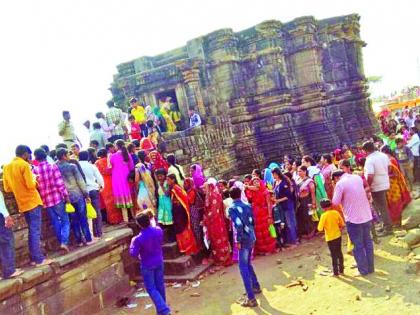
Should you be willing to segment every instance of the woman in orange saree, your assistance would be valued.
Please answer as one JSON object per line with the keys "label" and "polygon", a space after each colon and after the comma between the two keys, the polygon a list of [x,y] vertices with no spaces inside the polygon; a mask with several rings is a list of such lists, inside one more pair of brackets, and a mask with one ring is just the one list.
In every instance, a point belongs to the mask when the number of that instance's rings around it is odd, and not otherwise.
{"label": "woman in orange saree", "polygon": [[100,149],[97,154],[98,160],[94,163],[103,177],[104,181],[104,188],[100,191],[100,196],[106,211],[107,222],[110,224],[120,224],[123,220],[121,210],[115,207],[114,197],[112,187],[112,171],[108,164],[107,151],[104,149]]}
{"label": "woman in orange saree", "polygon": [[188,198],[187,194],[184,189],[179,186],[177,182],[175,174],[169,174],[167,177],[167,181],[169,186],[171,199],[172,203],[172,207],[174,226],[175,233],[178,246],[180,252],[189,255],[193,255],[198,253],[198,249],[191,226],[189,209],[188,202]]}
{"label": "woman in orange saree", "polygon": [[389,175],[390,184],[390,188],[387,193],[387,197],[389,213],[391,219],[393,224],[400,225],[401,223],[401,214],[404,209],[411,201],[411,196],[407,184],[403,175],[399,167],[398,161],[392,156],[392,152],[388,146],[383,146],[380,150],[388,156],[390,160]]}

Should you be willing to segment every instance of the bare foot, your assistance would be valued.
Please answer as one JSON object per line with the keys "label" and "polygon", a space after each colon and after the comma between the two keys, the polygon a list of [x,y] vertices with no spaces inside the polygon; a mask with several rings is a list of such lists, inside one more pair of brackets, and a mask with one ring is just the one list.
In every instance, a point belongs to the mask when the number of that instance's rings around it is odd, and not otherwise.
{"label": "bare foot", "polygon": [[71,252],[70,251],[69,247],[67,245],[63,244],[60,246],[60,250],[61,249],[67,253]]}
{"label": "bare foot", "polygon": [[97,242],[98,242],[98,240],[94,238],[93,240],[92,238],[92,241],[86,243],[87,246],[91,245]]}
{"label": "bare foot", "polygon": [[54,260],[49,259],[45,259],[40,263],[35,265],[38,267],[42,266],[49,265],[54,262],[52,261]]}
{"label": "bare foot", "polygon": [[16,269],[14,273],[10,275],[9,279],[10,278],[14,278],[19,276],[23,274],[24,272],[24,271],[20,269]]}

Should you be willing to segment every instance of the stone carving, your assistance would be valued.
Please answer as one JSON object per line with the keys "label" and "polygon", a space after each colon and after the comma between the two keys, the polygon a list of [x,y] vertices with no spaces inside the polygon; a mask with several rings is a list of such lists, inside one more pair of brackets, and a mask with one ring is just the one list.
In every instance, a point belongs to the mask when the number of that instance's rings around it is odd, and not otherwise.
{"label": "stone carving", "polygon": [[278,21],[267,21],[246,30],[236,33],[229,29],[222,29],[187,42],[185,46],[154,57],[143,57],[119,65],[110,90],[116,103],[123,108],[127,108],[129,97],[136,96],[148,105],[156,105],[160,93],[171,93],[176,96],[176,100],[184,117],[184,125],[188,125],[187,110],[194,107],[200,114],[207,125],[195,129],[165,135],[167,151],[176,152],[182,164],[201,163],[215,175],[222,174],[244,173],[255,167],[263,167],[268,161],[277,160],[284,154],[298,154],[330,151],[341,143],[355,143],[378,130],[368,98],[367,85],[363,71],[362,48],[365,44],[360,38],[358,15],[347,15],[318,21],[312,17],[302,17],[284,24]]}

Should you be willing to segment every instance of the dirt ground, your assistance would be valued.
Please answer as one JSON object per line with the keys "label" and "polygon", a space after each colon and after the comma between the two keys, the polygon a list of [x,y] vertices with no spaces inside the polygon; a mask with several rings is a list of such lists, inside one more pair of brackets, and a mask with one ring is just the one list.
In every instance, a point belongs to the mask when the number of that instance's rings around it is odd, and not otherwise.
{"label": "dirt ground", "polygon": [[[237,264],[205,277],[197,289],[184,284],[181,288],[167,287],[168,300],[173,314],[189,315],[262,314],[420,314],[420,277],[406,272],[408,250],[403,248],[394,238],[381,238],[381,244],[375,246],[375,273],[363,278],[353,277],[357,269],[350,269],[354,262],[353,256],[345,254],[345,275],[337,278],[320,274],[331,268],[330,257],[325,241],[320,236],[315,239],[304,243],[296,249],[264,257],[256,257],[254,261],[255,269],[263,290],[262,294],[257,297],[259,307],[251,309],[244,309],[236,301],[244,291]],[[115,307],[105,310],[102,314],[156,314],[149,298],[134,298],[130,301],[138,305],[132,309]],[[287,288],[286,286],[298,278],[308,287],[298,286]],[[343,252],[345,252],[346,237],[344,237]],[[147,303],[149,308],[145,310]]]}

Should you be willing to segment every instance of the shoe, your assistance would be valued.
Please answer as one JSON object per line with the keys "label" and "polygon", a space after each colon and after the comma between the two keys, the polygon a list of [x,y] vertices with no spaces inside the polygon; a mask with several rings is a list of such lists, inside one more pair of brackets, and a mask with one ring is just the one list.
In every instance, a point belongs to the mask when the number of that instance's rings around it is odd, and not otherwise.
{"label": "shoe", "polygon": [[247,299],[240,304],[243,307],[256,307],[258,306],[258,302],[254,299],[250,300],[251,299]]}
{"label": "shoe", "polygon": [[253,290],[254,294],[261,294],[262,292],[261,288],[254,288]]}

